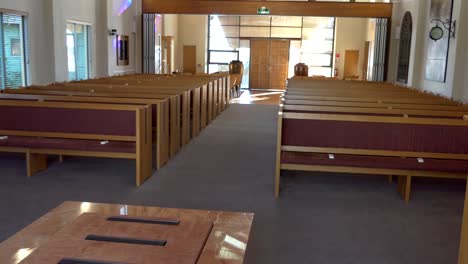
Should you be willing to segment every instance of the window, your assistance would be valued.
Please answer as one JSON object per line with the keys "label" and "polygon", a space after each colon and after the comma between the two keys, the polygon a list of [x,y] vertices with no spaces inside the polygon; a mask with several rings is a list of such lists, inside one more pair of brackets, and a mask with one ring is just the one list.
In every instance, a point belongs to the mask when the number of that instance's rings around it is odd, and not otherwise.
{"label": "window", "polygon": [[250,62],[250,40],[262,38],[267,39],[285,39],[290,40],[289,67],[289,76],[293,76],[294,72],[294,66],[301,61],[309,65],[309,73],[312,75],[321,75],[329,77],[333,77],[333,58],[335,42],[335,17],[311,17],[289,16],[243,16],[221,15],[210,15],[208,26],[208,72],[212,73],[220,71],[228,71],[228,66],[230,61],[240,59],[244,64],[244,73],[242,87],[245,88],[249,86]]}
{"label": "window", "polygon": [[404,84],[408,84],[409,68],[411,51],[412,31],[412,17],[410,12],[406,12],[404,16],[401,28],[400,39],[399,55],[398,66],[397,77],[397,81]]}
{"label": "window", "polygon": [[15,88],[28,85],[29,62],[28,58],[29,56],[27,41],[27,16],[23,14],[5,13],[0,12],[0,89],[11,88]]}
{"label": "window", "polygon": [[304,17],[303,23],[302,54],[302,62],[306,63],[309,67],[309,75],[314,76],[314,75],[332,77],[333,75],[333,59],[335,36],[335,18],[331,17]]}
{"label": "window", "polygon": [[11,56],[21,56],[22,52],[21,51],[21,46],[20,39],[11,39]]}
{"label": "window", "polygon": [[68,59],[68,80],[72,81],[76,80],[89,79],[89,40],[90,26],[84,24],[74,23],[67,23],[66,34],[67,57]]}

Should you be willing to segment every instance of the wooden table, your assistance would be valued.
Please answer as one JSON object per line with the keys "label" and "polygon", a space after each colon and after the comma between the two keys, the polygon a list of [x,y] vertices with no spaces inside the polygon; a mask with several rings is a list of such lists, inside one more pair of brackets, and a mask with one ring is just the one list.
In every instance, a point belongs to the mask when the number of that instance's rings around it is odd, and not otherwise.
{"label": "wooden table", "polygon": [[[134,264],[147,263],[214,263],[243,263],[254,214],[229,212],[165,208],[79,202],[65,202],[13,236],[0,244],[0,263],[5,264],[30,263],[46,264],[54,264],[58,263],[55,255],[65,252],[70,255],[62,258],[74,258],[81,253],[88,260],[117,261],[122,256],[126,264],[130,258]],[[156,234],[167,240],[167,249],[179,254],[161,254],[157,253],[160,249],[147,244],[133,245],[112,242],[103,244],[102,236],[87,236],[85,240],[82,234],[89,231],[120,234],[119,238],[151,237],[147,234]],[[162,219],[170,229],[173,222],[180,222],[181,232],[175,235],[165,230],[163,226],[150,223]],[[100,253],[105,259],[89,259],[90,256],[99,256]],[[138,253],[134,259],[127,256],[132,254],[132,249]],[[180,248],[173,248],[173,244],[182,244]],[[152,240],[143,240],[143,242],[157,243]],[[194,233],[201,238],[194,240]],[[156,261],[155,256],[162,256],[160,260]],[[113,228],[101,224],[109,223]],[[118,251],[125,249],[125,255]],[[190,260],[189,255],[196,258]],[[134,222],[135,219],[144,221]],[[114,253],[101,253],[105,251]],[[172,255],[176,257],[166,257]]]}

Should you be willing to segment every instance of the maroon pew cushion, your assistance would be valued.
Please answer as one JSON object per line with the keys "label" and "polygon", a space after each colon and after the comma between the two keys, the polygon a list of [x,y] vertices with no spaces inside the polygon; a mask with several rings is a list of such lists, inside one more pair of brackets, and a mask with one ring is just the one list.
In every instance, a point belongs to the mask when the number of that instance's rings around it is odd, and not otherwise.
{"label": "maroon pew cushion", "polygon": [[282,145],[293,146],[341,148],[368,149],[398,151],[427,152],[461,154],[468,154],[468,127],[462,126],[451,126],[381,123],[339,121],[317,120],[289,119],[283,119],[282,141]]}
{"label": "maroon pew cushion", "polygon": [[43,149],[52,149],[69,150],[88,151],[105,152],[128,153],[136,153],[136,144],[132,142],[109,141],[109,144],[100,145],[101,141],[93,140],[64,139],[28,137],[24,137],[10,136],[6,139],[0,140],[0,147],[13,147],[20,148]]}
{"label": "maroon pew cushion", "polygon": [[71,133],[86,134],[114,135],[127,136],[136,136],[136,115],[134,111],[112,110],[73,109],[59,108],[31,107],[13,106],[0,106],[0,130],[32,131],[37,132]]}
{"label": "maroon pew cushion", "polygon": [[468,172],[468,161],[458,160],[424,159],[424,163],[420,163],[417,158],[386,157],[376,156],[348,155],[334,155],[334,159],[329,158],[328,154],[314,153],[286,152],[282,152],[281,159],[282,164],[318,165],[325,166],[338,166],[355,167],[370,168],[393,169],[414,170],[447,172],[464,173]]}

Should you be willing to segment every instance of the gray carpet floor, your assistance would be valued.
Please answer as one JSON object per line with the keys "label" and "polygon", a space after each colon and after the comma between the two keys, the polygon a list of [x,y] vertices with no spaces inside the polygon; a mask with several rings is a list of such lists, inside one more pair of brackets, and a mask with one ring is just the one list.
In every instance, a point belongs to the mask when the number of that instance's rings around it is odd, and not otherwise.
{"label": "gray carpet floor", "polygon": [[464,183],[458,181],[414,180],[413,198],[410,204],[405,204],[396,193],[396,184],[388,184],[385,177],[296,172],[286,174],[282,183],[282,197],[278,200],[273,199],[273,182],[276,141],[276,107],[257,105],[233,105],[181,151],[168,165],[158,172],[140,188],[134,187],[134,164],[130,161],[84,158],[69,158],[62,164],[54,162],[48,170],[30,179],[25,176],[25,163],[23,157],[9,154],[0,156],[0,241],[4,240],[56,206],[67,200],[114,203],[183,208],[255,212],[255,219],[246,256],[246,263],[391,264],[439,264],[456,263],[464,195]]}

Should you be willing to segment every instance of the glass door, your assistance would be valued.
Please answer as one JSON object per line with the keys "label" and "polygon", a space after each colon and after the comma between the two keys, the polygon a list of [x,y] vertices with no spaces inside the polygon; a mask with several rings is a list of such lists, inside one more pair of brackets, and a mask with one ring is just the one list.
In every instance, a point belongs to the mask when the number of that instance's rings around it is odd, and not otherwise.
{"label": "glass door", "polygon": [[10,88],[14,88],[27,85],[27,63],[25,33],[25,17],[20,15],[14,14],[0,13],[0,17],[1,21],[0,26],[0,45],[1,43],[0,52],[0,89]]}
{"label": "glass door", "polygon": [[71,81],[76,80],[89,79],[89,43],[88,36],[90,27],[86,25],[74,23],[67,23],[66,36],[67,53],[68,63],[68,79]]}

